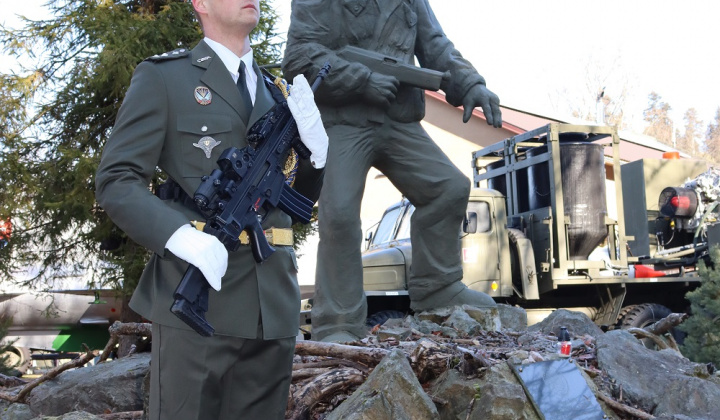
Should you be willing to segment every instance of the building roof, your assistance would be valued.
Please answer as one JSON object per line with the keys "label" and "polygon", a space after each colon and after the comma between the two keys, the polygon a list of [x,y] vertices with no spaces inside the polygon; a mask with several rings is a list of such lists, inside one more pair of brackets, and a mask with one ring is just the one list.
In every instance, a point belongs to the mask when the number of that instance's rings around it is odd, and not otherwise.
{"label": "building roof", "polygon": [[[559,118],[555,116],[543,115],[507,106],[501,104],[502,120],[503,118],[502,128],[512,135],[520,134],[543,126],[552,123],[567,123],[585,125],[595,125],[595,122],[590,122],[568,117]],[[662,153],[679,150],[662,143],[653,137],[628,130],[619,130],[618,135],[621,141],[620,146],[620,160],[627,162],[645,158],[662,158]],[[440,101],[446,103],[444,93],[440,92],[426,91],[426,97],[429,103],[433,101]],[[473,112],[473,117],[486,121],[484,114],[480,108],[476,108]],[[686,153],[680,151],[680,156],[684,158],[692,158]],[[462,112],[462,108],[456,108],[458,112]]]}

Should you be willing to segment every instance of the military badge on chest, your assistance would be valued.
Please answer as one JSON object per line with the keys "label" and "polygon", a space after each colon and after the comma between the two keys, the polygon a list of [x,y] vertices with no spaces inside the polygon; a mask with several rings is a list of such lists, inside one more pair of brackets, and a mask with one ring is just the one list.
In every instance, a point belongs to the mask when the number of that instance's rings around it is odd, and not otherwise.
{"label": "military badge on chest", "polygon": [[212,94],[209,88],[202,86],[195,87],[194,96],[196,100],[199,104],[204,106],[210,104],[212,100]]}
{"label": "military badge on chest", "polygon": [[205,154],[206,158],[211,158],[212,150],[222,142],[217,141],[213,138],[209,136],[205,136],[200,139],[197,143],[193,143],[193,147],[194,146],[202,150]]}

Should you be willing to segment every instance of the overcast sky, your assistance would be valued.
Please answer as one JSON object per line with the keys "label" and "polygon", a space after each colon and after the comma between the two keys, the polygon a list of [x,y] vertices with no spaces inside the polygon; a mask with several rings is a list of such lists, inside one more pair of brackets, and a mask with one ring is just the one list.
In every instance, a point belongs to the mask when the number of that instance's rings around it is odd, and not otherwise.
{"label": "overcast sky", "polygon": [[[642,130],[642,112],[647,105],[648,94],[654,90],[672,106],[676,125],[681,125],[684,112],[691,107],[696,108],[705,124],[712,119],[720,103],[720,86],[717,69],[719,32],[717,27],[720,16],[720,0],[689,0],[684,2],[660,0],[507,0],[429,0],[441,25],[448,36],[486,79],[489,88],[500,96],[502,104],[538,113],[562,117],[570,102],[576,103],[581,100],[591,104],[596,93],[589,93],[585,87],[586,80],[600,77],[605,80],[606,94],[616,98],[623,87],[629,92],[624,112],[634,118],[636,129]],[[16,23],[15,13],[42,18],[45,0],[1,1],[3,6],[0,21],[12,25]],[[289,23],[290,0],[272,0],[283,17],[280,30],[285,31]],[[4,60],[0,68],[7,69],[12,63]]]}

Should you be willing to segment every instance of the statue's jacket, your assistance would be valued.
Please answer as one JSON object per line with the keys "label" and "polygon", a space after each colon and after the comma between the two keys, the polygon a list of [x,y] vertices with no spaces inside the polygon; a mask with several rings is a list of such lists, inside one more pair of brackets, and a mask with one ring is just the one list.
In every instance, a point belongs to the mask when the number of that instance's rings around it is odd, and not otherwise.
{"label": "statue's jacket", "polygon": [[465,93],[475,84],[485,84],[484,80],[447,38],[426,0],[294,0],[283,69],[288,79],[300,73],[310,76],[328,60],[332,66],[331,73],[316,94],[325,126],[338,124],[365,125],[368,121],[383,122],[386,115],[393,120],[401,122],[419,122],[425,115],[424,91],[416,87],[401,85],[396,98],[387,111],[360,101],[371,73],[366,66],[339,58],[338,53],[346,44],[378,52],[408,64],[415,64],[415,56],[420,66],[446,73],[441,87],[451,105],[460,106]]}
{"label": "statue's jacket", "polygon": [[[247,125],[240,116],[244,106],[236,86],[222,61],[206,43],[202,41],[194,49],[174,51],[150,58],[137,66],[111,135],[105,147],[96,178],[96,196],[99,204],[129,237],[153,252],[130,302],[131,308],[150,321],[185,329],[191,329],[170,312],[174,291],[188,265],[164,248],[167,241],[178,228],[192,220],[205,220],[197,210],[178,201],[161,200],[150,191],[149,186],[158,167],[192,197],[203,176],[217,168],[217,158],[228,147],[247,147],[246,134],[249,127],[271,109],[275,103],[255,64],[258,81],[256,102]],[[261,319],[265,339],[297,336],[300,298],[296,275],[297,263],[292,247],[280,246],[263,264],[256,264],[249,246],[243,246],[230,254],[228,269],[219,292],[210,289],[208,319],[218,334],[255,339]],[[309,162],[301,159],[294,188],[312,200],[317,200],[322,182],[322,171],[314,170]],[[272,209],[263,221],[263,228],[291,226],[291,217],[277,209]],[[197,146],[204,137],[211,137],[215,145],[207,157],[205,150]]]}

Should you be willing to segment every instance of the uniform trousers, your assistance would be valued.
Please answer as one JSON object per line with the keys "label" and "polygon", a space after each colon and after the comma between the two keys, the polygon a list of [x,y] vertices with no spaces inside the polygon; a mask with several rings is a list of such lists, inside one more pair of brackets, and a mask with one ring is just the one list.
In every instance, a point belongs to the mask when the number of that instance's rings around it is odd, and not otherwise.
{"label": "uniform trousers", "polygon": [[383,123],[368,122],[362,127],[340,124],[326,127],[330,140],[323,187],[319,201],[319,241],[316,274],[316,290],[311,314],[313,338],[319,340],[338,331],[347,331],[361,337],[366,335],[365,323],[367,305],[363,290],[361,254],[362,236],[360,210],[367,174],[371,166],[381,171],[416,208],[411,220],[412,264],[408,287],[411,300],[424,298],[438,290],[462,280],[462,272],[459,235],[462,219],[466,211],[471,183],[428,135],[418,122],[404,123],[393,121],[386,117]]}
{"label": "uniform trousers", "polygon": [[[152,330],[153,334],[151,364],[149,416],[150,420],[279,420],[284,419],[292,376],[292,364],[296,337],[273,340],[249,339],[226,336],[201,337],[196,332],[153,323]],[[258,327],[258,337],[262,337],[262,328]]]}

